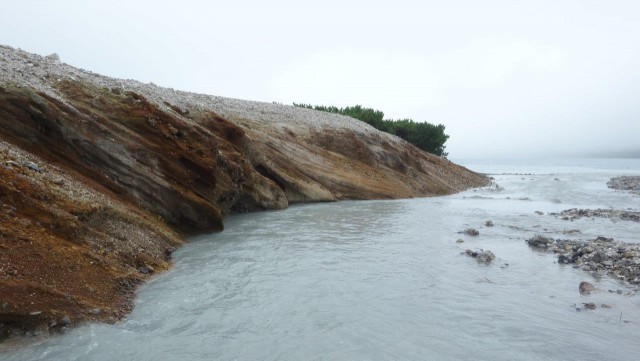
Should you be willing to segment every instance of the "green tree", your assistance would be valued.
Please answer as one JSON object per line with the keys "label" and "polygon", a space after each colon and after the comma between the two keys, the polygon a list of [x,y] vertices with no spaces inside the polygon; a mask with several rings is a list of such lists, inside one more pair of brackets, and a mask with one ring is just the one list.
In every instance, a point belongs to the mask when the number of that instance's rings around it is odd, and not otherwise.
{"label": "green tree", "polygon": [[449,137],[445,132],[445,126],[442,124],[435,125],[427,122],[415,122],[411,119],[391,120],[393,119],[384,119],[384,112],[370,108],[366,108],[358,105],[342,108],[331,106],[315,105],[300,103],[293,103],[294,106],[339,114],[348,116],[364,122],[379,130],[395,135],[423,150],[441,156],[446,156],[445,148],[445,144]]}

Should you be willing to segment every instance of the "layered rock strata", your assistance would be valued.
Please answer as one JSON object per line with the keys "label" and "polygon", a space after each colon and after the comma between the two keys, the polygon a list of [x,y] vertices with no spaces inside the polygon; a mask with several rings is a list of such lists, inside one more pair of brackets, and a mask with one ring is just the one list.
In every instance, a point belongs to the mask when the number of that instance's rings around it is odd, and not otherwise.
{"label": "layered rock strata", "polygon": [[135,286],[154,273],[169,268],[171,251],[183,243],[186,235],[223,230],[223,217],[229,213],[285,208],[291,203],[331,201],[346,199],[385,199],[442,195],[488,184],[488,179],[446,160],[423,152],[404,141],[348,117],[275,104],[254,102],[177,91],[135,81],[108,78],[60,63],[58,56],[43,57],[0,45],[0,338],[17,333],[62,329],[86,320],[112,322],[128,314]]}

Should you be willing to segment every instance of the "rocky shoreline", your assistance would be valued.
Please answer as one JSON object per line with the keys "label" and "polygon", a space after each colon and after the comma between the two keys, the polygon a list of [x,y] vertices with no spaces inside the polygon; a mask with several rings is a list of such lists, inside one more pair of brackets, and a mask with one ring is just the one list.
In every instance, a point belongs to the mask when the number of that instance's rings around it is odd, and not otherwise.
{"label": "rocky shoreline", "polygon": [[573,209],[564,210],[558,213],[548,213],[551,215],[562,219],[571,221],[575,219],[586,218],[606,218],[615,221],[625,221],[640,222],[640,212],[609,209],[583,209],[571,208]]}
{"label": "rocky shoreline", "polygon": [[116,322],[131,310],[136,286],[152,275],[169,268],[171,251],[182,244],[186,236],[223,230],[223,218],[230,213],[285,208],[294,203],[335,201],[346,199],[387,199],[443,195],[489,184],[487,178],[440,157],[425,153],[399,138],[378,131],[364,123],[348,117],[289,106],[182,92],[129,80],[109,78],[62,63],[56,55],[45,57],[0,45],[0,247],[0,341],[10,336],[61,331],[84,322]]}
{"label": "rocky shoreline", "polygon": [[621,176],[619,177],[611,178],[607,185],[610,188],[618,190],[625,190],[630,191],[637,194],[640,194],[640,176]]}
{"label": "rocky shoreline", "polygon": [[[636,294],[640,288],[640,244],[616,241],[612,238],[600,236],[593,239],[583,240],[556,239],[540,235],[536,235],[525,240],[531,248],[557,254],[557,263],[571,265],[575,268],[589,273],[594,277],[609,276],[625,284],[635,287],[629,294]],[[571,221],[582,218],[602,218],[609,219],[615,222],[619,221],[640,222],[640,212],[630,210],[602,209],[584,209],[572,208],[556,213],[552,211],[549,215],[565,220]],[[622,176],[609,179],[607,186],[612,189],[636,192],[640,190],[640,176]],[[580,234],[579,230],[562,231],[566,234]],[[591,285],[584,282],[580,285],[581,293],[583,288]]]}
{"label": "rocky shoreline", "polygon": [[[634,295],[640,292],[640,243],[632,243],[616,241],[612,238],[600,236],[592,239],[583,240],[569,239],[556,239],[538,234],[524,240],[532,248],[557,255],[557,264],[571,265],[575,268],[587,272],[592,276],[598,278],[608,276],[619,281],[632,290],[625,291],[620,289],[608,291],[621,294]],[[585,209],[573,208],[557,212],[551,212],[546,214],[563,220],[572,221],[583,218],[604,218],[613,221],[640,222],[640,212],[631,210],[601,209]],[[640,176],[622,176],[611,179],[607,184],[609,188],[636,191],[640,189]],[[496,257],[491,251],[467,249],[460,253],[474,258],[480,263],[490,264]],[[473,228],[468,228],[458,233],[474,237],[480,232]],[[587,294],[591,292],[582,290],[593,286],[587,282],[581,282],[580,287],[580,294]],[[578,235],[582,232],[577,229],[561,230],[564,235]],[[528,229],[510,225],[508,227],[522,231],[533,231]],[[595,309],[597,305],[589,303],[583,306],[588,309]],[[485,226],[489,227],[494,226],[493,221],[485,221]],[[542,216],[545,212],[535,211],[535,214]],[[455,243],[465,243],[464,239],[458,239]],[[492,187],[498,188],[497,184],[492,183]],[[600,305],[604,308],[611,307],[607,305]],[[489,190],[493,188],[484,188]]]}
{"label": "rocky shoreline", "polygon": [[619,242],[611,238],[601,237],[585,241],[561,239],[556,239],[537,235],[526,240],[530,247],[559,255],[556,261],[560,264],[568,264],[587,272],[596,277],[601,277],[607,275],[626,283],[636,286],[640,285],[640,244]]}

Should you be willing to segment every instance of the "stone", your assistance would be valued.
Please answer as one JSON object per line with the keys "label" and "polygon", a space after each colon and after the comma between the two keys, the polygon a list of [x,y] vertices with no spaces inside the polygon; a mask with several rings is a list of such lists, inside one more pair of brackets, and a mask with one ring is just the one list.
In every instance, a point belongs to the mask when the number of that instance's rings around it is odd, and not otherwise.
{"label": "stone", "polygon": [[494,225],[494,224],[491,220],[487,220],[485,223],[485,226],[489,227],[493,227]]}
{"label": "stone", "polygon": [[555,242],[552,238],[545,237],[541,235],[535,235],[535,236],[531,238],[526,240],[529,246],[537,248],[547,248],[551,246],[551,245],[556,243]]}
{"label": "stone", "polygon": [[535,211],[535,214],[539,215],[543,215],[544,213],[540,211]]}
{"label": "stone", "polygon": [[630,251],[627,251],[623,253],[622,258],[627,259],[633,258],[637,255],[635,254],[634,253]]}
{"label": "stone", "polygon": [[580,294],[584,295],[588,295],[592,292],[596,290],[596,288],[591,284],[588,282],[584,281],[579,284],[579,290]]}
{"label": "stone", "polygon": [[471,236],[477,236],[479,235],[479,231],[473,228],[467,228],[463,233],[468,235]]}
{"label": "stone", "polygon": [[585,309],[594,310],[597,308],[596,304],[591,302],[589,303],[583,303]]}
{"label": "stone", "polygon": [[478,263],[484,263],[488,264],[492,262],[496,257],[494,253],[488,250],[486,251],[482,250],[478,251],[473,251],[469,249],[467,249],[464,253],[469,256],[473,258],[475,258]]}
{"label": "stone", "polygon": [[598,252],[594,252],[591,258],[591,261],[597,263],[599,263],[603,261],[605,256],[603,252],[599,251]]}
{"label": "stone", "polygon": [[148,265],[144,265],[140,267],[139,266],[138,271],[141,273],[146,275],[147,274],[151,274],[155,272],[155,270],[152,266]]}
{"label": "stone", "polygon": [[597,242],[613,242],[614,240],[613,238],[609,238],[601,236],[599,236],[594,240]]}
{"label": "stone", "polygon": [[477,257],[476,258],[477,261],[481,263],[491,263],[496,258],[492,251],[484,251],[483,252],[479,252]]}
{"label": "stone", "polygon": [[456,243],[462,243],[466,242],[462,239],[458,239],[457,241],[456,239]]}
{"label": "stone", "polygon": [[45,59],[49,61],[56,62],[54,63],[59,63],[62,61],[57,53],[52,53],[52,54],[45,56]]}
{"label": "stone", "polygon": [[71,324],[71,320],[70,320],[69,316],[66,315],[60,320],[59,324],[63,326],[67,326]]}
{"label": "stone", "polygon": [[607,184],[608,187],[613,189],[622,190],[634,191],[636,192],[640,191],[640,176],[621,176],[619,177],[611,178]]}
{"label": "stone", "polygon": [[[585,217],[588,218],[606,218],[615,221],[619,220],[636,222],[640,222],[640,212],[615,210],[613,209],[583,209],[571,208],[563,211],[555,215],[565,220],[572,220]],[[606,242],[613,242],[613,238],[599,237],[599,241]]]}
{"label": "stone", "polygon": [[31,161],[26,164],[27,168],[28,168],[36,172],[41,173],[42,173],[42,171],[39,165]]}

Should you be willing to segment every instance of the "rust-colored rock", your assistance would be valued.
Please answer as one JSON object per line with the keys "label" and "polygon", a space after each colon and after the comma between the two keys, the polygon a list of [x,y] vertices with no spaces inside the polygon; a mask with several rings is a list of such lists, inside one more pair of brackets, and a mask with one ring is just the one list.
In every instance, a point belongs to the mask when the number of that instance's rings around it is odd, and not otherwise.
{"label": "rust-colored rock", "polygon": [[[286,106],[226,99],[174,91],[140,83],[102,77],[39,56],[0,46],[0,67],[10,70],[0,75],[0,338],[25,332],[55,330],[85,321],[112,322],[128,314],[136,285],[170,266],[170,255],[186,235],[223,230],[223,217],[233,211],[239,212],[286,208],[290,203],[362,199],[397,198],[447,194],[486,184],[488,179],[443,159],[423,152],[400,139],[378,131],[358,121],[303,109],[291,113]],[[21,67],[22,62],[38,61],[39,67]]]}

